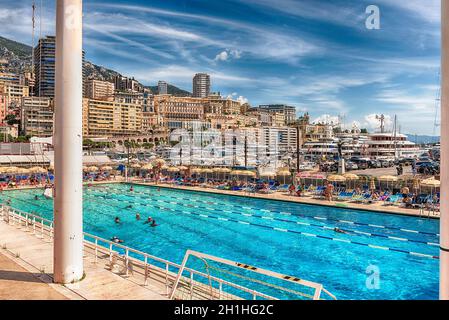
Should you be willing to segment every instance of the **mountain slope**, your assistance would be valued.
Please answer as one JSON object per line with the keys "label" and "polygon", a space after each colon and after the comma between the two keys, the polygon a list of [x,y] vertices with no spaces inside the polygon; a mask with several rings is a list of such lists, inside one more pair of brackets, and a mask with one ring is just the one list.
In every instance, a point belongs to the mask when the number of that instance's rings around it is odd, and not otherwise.
{"label": "mountain slope", "polygon": [[[175,86],[168,84],[167,89],[167,93],[172,95],[174,96],[183,97],[190,96],[193,95],[189,92],[185,90],[179,88]],[[157,94],[158,94],[158,86],[147,86],[144,88],[150,89],[152,93]]]}

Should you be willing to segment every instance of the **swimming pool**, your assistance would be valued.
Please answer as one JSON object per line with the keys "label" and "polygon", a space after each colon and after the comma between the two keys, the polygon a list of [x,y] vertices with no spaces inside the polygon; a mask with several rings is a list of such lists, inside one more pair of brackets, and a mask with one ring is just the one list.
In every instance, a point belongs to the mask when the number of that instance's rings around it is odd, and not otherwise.
{"label": "swimming pool", "polygon": [[[190,249],[241,262],[320,283],[339,299],[438,299],[438,263],[439,221],[435,220],[363,211],[223,195],[199,192],[142,186],[135,186],[131,193],[127,184],[111,184],[84,188],[84,231],[108,239],[115,235],[125,241],[125,245],[180,264],[186,250]],[[17,209],[38,214],[48,219],[52,218],[52,201],[44,198],[41,190],[17,190],[0,193],[0,201],[11,200],[11,206]],[[379,271],[379,285],[377,289],[367,285],[368,272],[374,268]],[[149,216],[157,220],[158,227],[152,228],[142,222]],[[117,215],[123,222],[118,225],[113,221]],[[334,232],[335,227],[345,230],[346,234]],[[143,219],[137,222],[135,216],[138,211]],[[39,200],[34,199],[35,195],[39,195]]]}

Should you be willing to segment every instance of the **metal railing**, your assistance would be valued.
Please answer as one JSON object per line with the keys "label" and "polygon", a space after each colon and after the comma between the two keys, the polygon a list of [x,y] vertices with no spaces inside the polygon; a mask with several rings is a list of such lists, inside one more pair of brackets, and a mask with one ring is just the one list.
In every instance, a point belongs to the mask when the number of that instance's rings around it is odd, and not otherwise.
{"label": "metal railing", "polygon": [[[134,267],[143,269],[143,286],[148,285],[148,280],[151,279],[151,271],[163,281],[167,296],[175,281],[176,276],[180,269],[181,265],[146,253],[106,239],[93,235],[87,233],[83,233],[85,250],[93,249],[95,262],[98,262],[98,258],[105,258],[101,256],[106,254],[109,261],[109,265],[112,271],[115,264],[114,259],[118,258],[122,260],[125,268],[125,275],[128,276],[131,270],[134,276]],[[274,300],[279,299],[257,291],[201,272],[190,268],[184,268],[183,272],[187,272],[188,277],[182,277],[183,283],[190,285],[190,299],[195,299],[195,287],[200,290],[205,285],[197,280],[204,279],[209,283],[215,282],[219,287],[213,291],[213,296],[219,300],[224,297],[223,285],[235,289],[250,295],[253,300],[261,299]],[[47,236],[50,241],[54,237],[53,228],[53,222],[37,215],[14,209],[4,205],[0,205],[0,216],[7,224],[25,226],[27,230],[32,232],[43,239]],[[242,298],[232,294],[227,294],[236,298]],[[170,272],[170,268],[176,270]],[[155,264],[164,265],[160,267]],[[119,254],[120,250],[124,254]]]}

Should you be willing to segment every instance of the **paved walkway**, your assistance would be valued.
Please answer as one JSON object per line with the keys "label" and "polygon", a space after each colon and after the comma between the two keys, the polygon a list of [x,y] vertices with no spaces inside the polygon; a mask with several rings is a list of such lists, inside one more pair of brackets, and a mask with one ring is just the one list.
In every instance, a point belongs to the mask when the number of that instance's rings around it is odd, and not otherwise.
{"label": "paved walkway", "polygon": [[69,298],[54,289],[48,284],[39,278],[40,274],[30,272],[15,262],[10,257],[0,252],[0,300],[65,300]]}
{"label": "paved walkway", "polygon": [[[131,279],[112,272],[105,267],[104,263],[96,263],[93,256],[85,252],[84,259],[84,268],[86,275],[85,279],[78,283],[63,286],[52,283],[53,263],[53,246],[51,241],[42,239],[21,227],[7,224],[0,219],[0,278],[0,299],[46,299],[47,297],[55,299],[119,300],[167,300],[165,287],[154,284],[144,286]],[[14,288],[11,292],[9,287]]]}

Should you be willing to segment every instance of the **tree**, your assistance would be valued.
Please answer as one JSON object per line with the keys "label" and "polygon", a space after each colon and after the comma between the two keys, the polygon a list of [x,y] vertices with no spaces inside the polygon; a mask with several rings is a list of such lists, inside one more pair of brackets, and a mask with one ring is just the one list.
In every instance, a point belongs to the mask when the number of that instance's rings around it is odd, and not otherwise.
{"label": "tree", "polygon": [[364,128],[359,131],[363,134],[367,134],[368,132],[369,131],[365,128]]}
{"label": "tree", "polygon": [[5,122],[6,120],[7,124],[11,126],[15,124],[20,124],[20,122],[16,117],[15,115],[10,114],[5,117]]}

